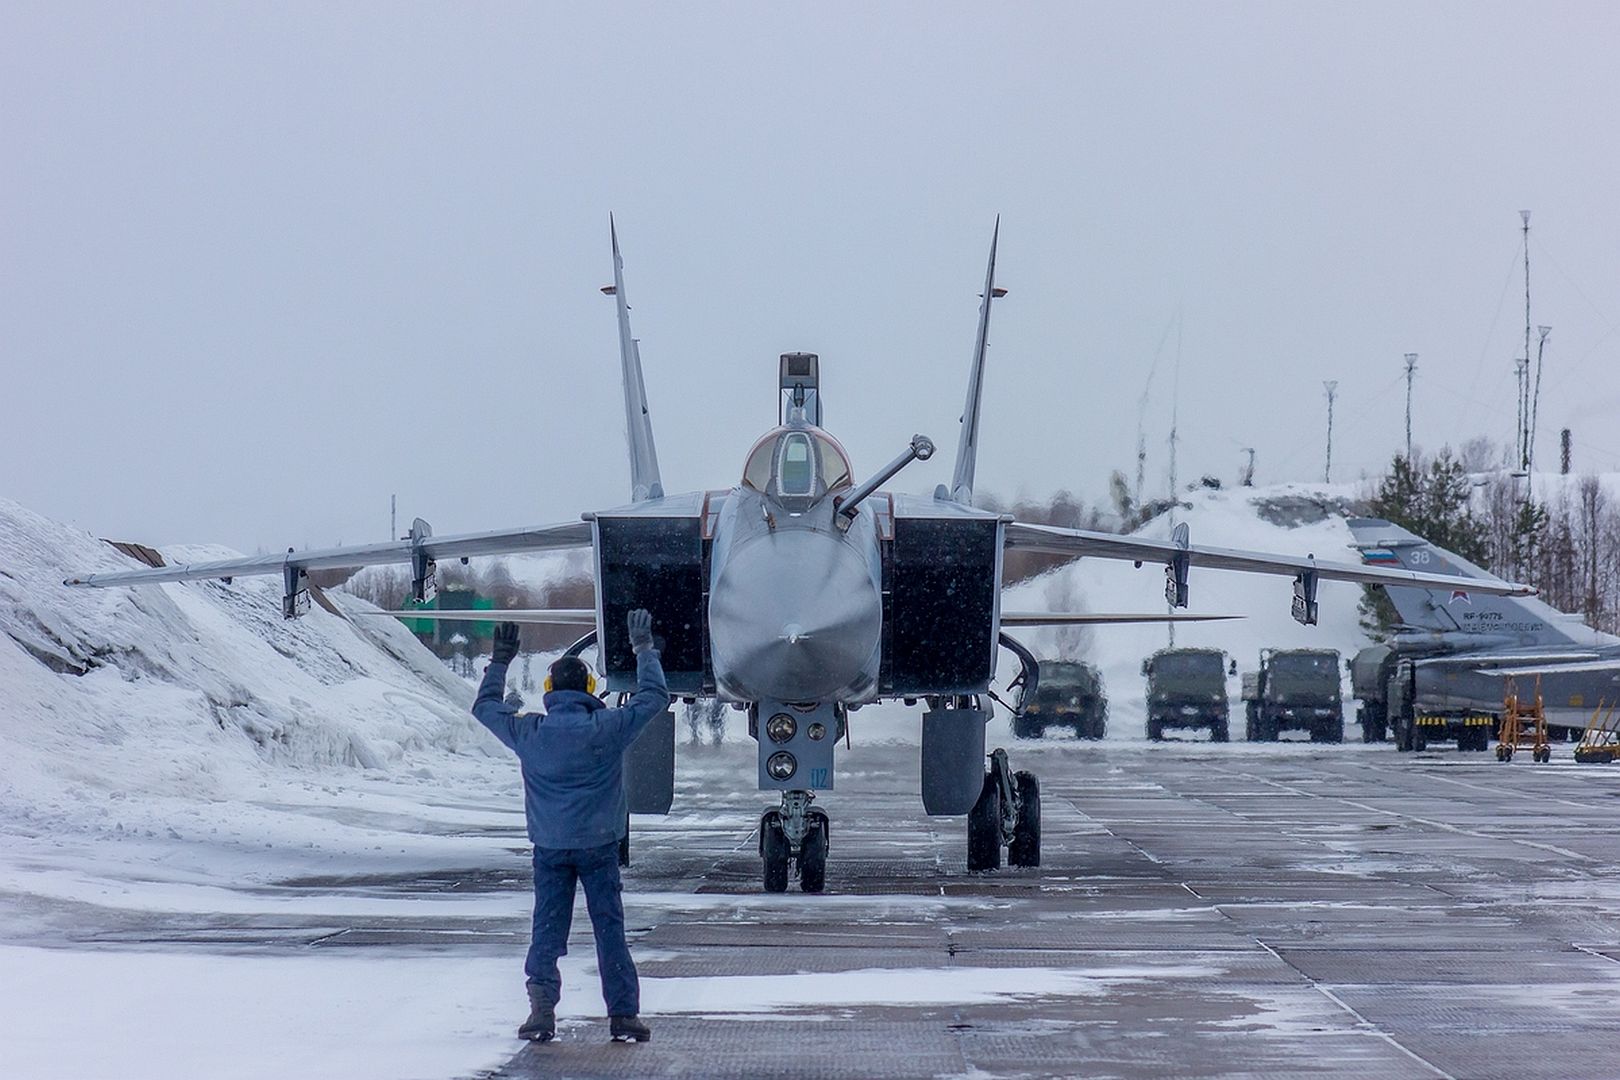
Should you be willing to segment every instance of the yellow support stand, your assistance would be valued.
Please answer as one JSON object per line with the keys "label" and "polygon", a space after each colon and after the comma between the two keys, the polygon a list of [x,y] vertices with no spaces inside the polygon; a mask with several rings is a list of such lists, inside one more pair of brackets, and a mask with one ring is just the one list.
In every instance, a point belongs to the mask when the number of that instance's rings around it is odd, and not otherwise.
{"label": "yellow support stand", "polygon": [[1514,679],[1507,680],[1504,702],[1504,710],[1497,749],[1498,761],[1510,761],[1518,749],[1530,749],[1534,762],[1543,763],[1550,761],[1551,754],[1540,684],[1538,676],[1534,701],[1531,705],[1521,704]]}
{"label": "yellow support stand", "polygon": [[1620,758],[1620,718],[1613,704],[1606,708],[1601,700],[1587,725],[1582,737],[1574,752],[1574,758],[1579,763],[1610,763]]}

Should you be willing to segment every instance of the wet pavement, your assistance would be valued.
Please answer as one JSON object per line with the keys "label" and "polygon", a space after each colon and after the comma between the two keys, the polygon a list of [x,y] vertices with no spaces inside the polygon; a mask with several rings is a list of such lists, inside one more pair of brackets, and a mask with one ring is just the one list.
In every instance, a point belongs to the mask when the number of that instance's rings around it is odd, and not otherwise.
{"label": "wet pavement", "polygon": [[[917,792],[918,748],[888,743],[841,753],[840,789],[819,800],[833,819],[826,895],[762,895],[754,827],[765,798],[752,788],[752,744],[683,750],[675,814],[636,821],[626,909],[655,1035],[648,1045],[608,1045],[594,978],[569,982],[559,1041],[514,1049],[499,1078],[562,1077],[1503,1077],[1620,1077],[1620,767],[1574,766],[1563,747],[1549,766],[1452,751],[1400,756],[1391,746],[1009,743],[1015,767],[1033,770],[1043,782],[1043,866],[968,876],[964,819],[924,817]],[[250,943],[301,949],[475,950],[521,957],[528,929],[520,919],[487,914],[333,921],[210,919],[178,915],[96,934],[221,948]],[[513,845],[508,863],[456,873],[285,881],[281,889],[357,895],[512,893],[527,890],[522,851]],[[571,952],[591,956],[586,920],[579,910]]]}

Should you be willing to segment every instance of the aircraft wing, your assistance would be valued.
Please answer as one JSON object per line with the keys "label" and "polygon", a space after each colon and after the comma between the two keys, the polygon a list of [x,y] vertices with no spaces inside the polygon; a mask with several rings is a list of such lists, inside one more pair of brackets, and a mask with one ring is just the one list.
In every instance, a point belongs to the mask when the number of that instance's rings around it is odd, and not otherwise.
{"label": "aircraft wing", "polygon": [[1219,621],[1244,618],[1239,615],[1171,613],[1068,613],[1046,612],[1003,612],[999,619],[1003,626],[1112,625],[1121,624]]}
{"label": "aircraft wing", "polygon": [[1450,589],[1465,581],[1468,591],[1491,595],[1516,596],[1534,595],[1534,588],[1493,578],[1471,578],[1318,560],[1313,558],[1187,545],[1184,526],[1178,527],[1179,542],[1015,522],[1006,526],[1006,548],[1056,554],[1170,564],[1184,558],[1187,566],[1291,576],[1313,573],[1317,580],[1334,580],[1376,585],[1417,585]]}
{"label": "aircraft wing", "polygon": [[319,570],[356,568],[385,564],[410,564],[418,561],[591,547],[593,527],[585,521],[564,524],[440,537],[432,536],[419,521],[412,540],[261,555],[124,572],[100,573],[65,580],[66,586],[103,587],[164,583]]}
{"label": "aircraft wing", "polygon": [[1620,656],[1597,659],[1558,663],[1531,663],[1509,666],[1477,667],[1477,673],[1505,677],[1521,677],[1577,673],[1593,673],[1612,672],[1620,676]]}
{"label": "aircraft wing", "polygon": [[596,625],[595,609],[512,609],[452,610],[422,609],[390,611],[385,610],[361,612],[357,614],[375,617],[389,617],[446,621],[509,622],[523,624],[554,625]]}

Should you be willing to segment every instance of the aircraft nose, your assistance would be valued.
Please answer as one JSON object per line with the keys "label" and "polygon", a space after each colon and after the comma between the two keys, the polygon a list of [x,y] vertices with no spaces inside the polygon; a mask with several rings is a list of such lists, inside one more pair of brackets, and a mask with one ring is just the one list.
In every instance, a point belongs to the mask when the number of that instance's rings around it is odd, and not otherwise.
{"label": "aircraft nose", "polygon": [[804,702],[825,700],[862,680],[875,659],[881,632],[881,599],[862,558],[843,541],[821,533],[782,530],[759,538],[731,552],[710,594],[710,629],[716,675],[733,691],[750,698]]}

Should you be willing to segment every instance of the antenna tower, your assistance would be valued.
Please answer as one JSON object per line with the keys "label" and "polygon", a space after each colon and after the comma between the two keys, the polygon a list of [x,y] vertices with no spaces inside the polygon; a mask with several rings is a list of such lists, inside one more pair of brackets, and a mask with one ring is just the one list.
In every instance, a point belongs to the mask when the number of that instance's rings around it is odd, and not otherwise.
{"label": "antenna tower", "polygon": [[1331,464],[1333,417],[1334,404],[1336,396],[1337,380],[1325,380],[1323,384],[1327,400],[1327,428],[1326,455],[1324,473],[1324,483],[1331,483]]}
{"label": "antenna tower", "polygon": [[1404,357],[1405,364],[1406,390],[1406,401],[1405,424],[1406,448],[1405,458],[1410,468],[1412,460],[1412,399],[1413,383],[1418,357],[1418,353],[1407,353]]}

